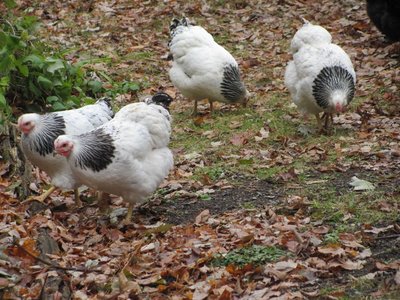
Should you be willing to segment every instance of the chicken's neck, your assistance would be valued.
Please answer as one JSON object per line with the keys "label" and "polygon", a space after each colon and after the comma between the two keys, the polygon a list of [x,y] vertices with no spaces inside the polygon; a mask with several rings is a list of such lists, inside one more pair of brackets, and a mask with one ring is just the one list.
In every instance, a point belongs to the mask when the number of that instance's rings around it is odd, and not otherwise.
{"label": "chicken's neck", "polygon": [[65,134],[65,122],[63,117],[58,115],[54,113],[52,113],[41,116],[40,122],[37,123],[34,129],[29,136],[29,143],[31,150],[38,152],[42,156],[50,154],[54,151],[54,142],[57,137],[61,135]]}
{"label": "chicken's neck", "polygon": [[91,171],[98,172],[102,170],[107,168],[108,165],[112,163],[112,159],[114,158],[115,154],[115,149],[114,142],[112,138],[109,134],[105,133],[101,127],[95,130],[88,133],[83,134],[77,137],[75,143],[75,148],[73,152],[73,156],[75,160],[76,165],[80,168],[86,170],[90,169]]}

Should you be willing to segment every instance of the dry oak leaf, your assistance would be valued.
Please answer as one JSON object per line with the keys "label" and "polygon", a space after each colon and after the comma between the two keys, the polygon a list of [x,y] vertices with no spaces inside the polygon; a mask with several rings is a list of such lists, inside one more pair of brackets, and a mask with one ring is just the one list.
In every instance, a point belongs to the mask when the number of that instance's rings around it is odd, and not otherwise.
{"label": "dry oak leaf", "polygon": [[231,143],[236,146],[240,146],[244,145],[248,143],[249,133],[245,132],[246,133],[239,133],[234,135],[230,140]]}
{"label": "dry oak leaf", "polygon": [[337,246],[329,246],[327,247],[318,247],[318,252],[324,254],[329,254],[333,256],[342,256],[345,254],[345,250],[344,249]]}
{"label": "dry oak leaf", "polygon": [[210,212],[207,208],[206,210],[204,210],[199,214],[196,216],[195,223],[198,224],[204,223],[209,219],[210,215]]}

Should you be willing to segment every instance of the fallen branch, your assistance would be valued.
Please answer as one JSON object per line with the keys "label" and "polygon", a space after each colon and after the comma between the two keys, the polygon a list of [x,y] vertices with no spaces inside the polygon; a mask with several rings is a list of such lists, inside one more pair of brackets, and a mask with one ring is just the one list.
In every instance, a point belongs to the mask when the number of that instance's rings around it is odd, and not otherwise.
{"label": "fallen branch", "polygon": [[48,273],[46,273],[46,276],[43,283],[40,294],[39,295],[38,299],[44,299],[45,289],[46,284],[48,277]]}
{"label": "fallen branch", "polygon": [[390,235],[378,237],[377,237],[372,238],[376,240],[389,239],[396,238],[400,237],[400,234],[392,234],[394,235]]}
{"label": "fallen branch", "polygon": [[376,257],[388,254],[389,253],[395,252],[396,254],[398,251],[398,246],[397,244],[393,246],[388,249],[383,250],[383,251],[372,254],[372,257]]}
{"label": "fallen branch", "polygon": [[57,265],[50,261],[48,261],[37,256],[31,253],[23,247],[22,246],[18,244],[17,240],[14,237],[13,243],[17,248],[27,255],[40,262],[52,268],[53,268],[66,271],[76,271],[85,273],[92,272],[96,272],[100,273],[104,272],[102,270],[82,268],[72,267],[64,267]]}

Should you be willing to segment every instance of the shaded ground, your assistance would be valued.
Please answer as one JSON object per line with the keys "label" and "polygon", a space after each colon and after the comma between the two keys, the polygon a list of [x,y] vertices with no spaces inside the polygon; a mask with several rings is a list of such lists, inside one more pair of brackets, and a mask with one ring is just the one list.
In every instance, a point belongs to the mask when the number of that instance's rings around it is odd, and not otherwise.
{"label": "shaded ground", "polygon": [[158,196],[150,202],[143,205],[137,210],[139,214],[149,218],[151,223],[158,220],[173,224],[185,224],[193,222],[198,214],[207,208],[212,215],[218,215],[232,210],[245,208],[251,210],[266,206],[276,206],[277,208],[285,210],[285,203],[289,195],[298,194],[298,190],[304,188],[304,181],[307,185],[307,193],[310,198],[319,193],[321,194],[321,201],[325,201],[323,191],[327,188],[333,189],[334,193],[338,196],[348,194],[353,189],[349,184],[353,176],[372,181],[377,187],[376,192],[381,193],[389,197],[395,196],[400,197],[400,177],[399,170],[388,169],[371,172],[359,168],[357,169],[350,169],[344,172],[327,173],[315,172],[303,175],[306,179],[301,183],[291,182],[288,184],[282,180],[278,181],[250,179],[245,180],[241,178],[234,186],[222,190],[212,189],[210,194],[206,194],[206,197],[192,193],[185,197],[175,196],[172,199],[164,200],[162,196]]}
{"label": "shaded ground", "polygon": [[216,190],[207,195],[205,199],[199,196],[177,197],[171,200],[163,201],[159,204],[155,204],[150,202],[144,206],[149,209],[149,213],[142,210],[144,209],[139,209],[139,213],[144,214],[153,218],[157,218],[167,223],[178,224],[185,224],[192,223],[197,215],[204,210],[208,209],[212,215],[216,215],[238,209],[245,208],[250,209],[267,205],[273,205],[278,204],[282,199],[283,193],[281,185],[264,180],[263,181],[255,180],[246,182],[234,187],[221,190]]}

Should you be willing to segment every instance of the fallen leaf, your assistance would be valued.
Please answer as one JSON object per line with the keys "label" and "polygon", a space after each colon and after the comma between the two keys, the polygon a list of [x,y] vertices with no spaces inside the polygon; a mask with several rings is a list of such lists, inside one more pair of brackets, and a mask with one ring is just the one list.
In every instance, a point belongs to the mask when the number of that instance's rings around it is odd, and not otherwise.
{"label": "fallen leaf", "polygon": [[223,143],[222,141],[218,141],[216,142],[211,142],[211,146],[215,148],[219,147],[224,144]]}
{"label": "fallen leaf", "polygon": [[266,126],[262,127],[258,133],[255,137],[255,140],[258,142],[268,138],[270,133],[269,127],[264,127]]}
{"label": "fallen leaf", "polygon": [[207,222],[207,221],[210,216],[210,212],[207,208],[205,211],[204,209],[201,213],[196,216],[195,221],[196,224],[199,224]]}
{"label": "fallen leaf", "polygon": [[286,182],[287,181],[292,180],[297,178],[298,176],[295,169],[293,168],[294,167],[290,168],[287,172],[281,173],[278,175],[282,180]]}
{"label": "fallen leaf", "polygon": [[195,290],[193,294],[193,300],[202,300],[208,298],[211,287],[207,282],[203,281],[201,281],[190,287],[192,289],[194,288]]}
{"label": "fallen leaf", "polygon": [[400,285],[400,270],[397,270],[395,276],[394,275],[394,280],[397,285]]}
{"label": "fallen leaf", "polygon": [[0,278],[0,288],[3,289],[7,287],[10,283],[8,279],[4,278]]}
{"label": "fallen leaf", "polygon": [[248,143],[249,134],[247,133],[238,133],[240,134],[235,134],[230,140],[231,143],[236,146],[240,146],[244,145]]}
{"label": "fallen leaf", "polygon": [[151,251],[155,249],[156,249],[156,244],[153,242],[154,243],[150,243],[142,247],[141,247],[140,251],[142,252],[146,252]]}
{"label": "fallen leaf", "polygon": [[76,291],[75,291],[73,295],[74,296],[73,298],[77,300],[85,300],[89,299],[86,293],[80,290]]}
{"label": "fallen leaf", "polygon": [[382,232],[386,232],[387,231],[394,228],[394,226],[392,225],[388,225],[387,227],[377,228],[378,227],[373,227],[370,229],[365,229],[364,232],[369,233],[378,234]]}
{"label": "fallen leaf", "polygon": [[347,260],[339,265],[346,270],[358,270],[362,269],[366,261],[362,260],[356,261]]}
{"label": "fallen leaf", "polygon": [[291,260],[287,261],[281,261],[276,263],[274,267],[275,267],[275,269],[280,271],[289,272],[297,267],[298,264],[296,263]]}
{"label": "fallen leaf", "polygon": [[370,190],[374,190],[375,188],[372,183],[369,182],[365,180],[360,179],[355,176],[354,175],[351,179],[350,185],[353,186],[355,191],[361,191]]}
{"label": "fallen leaf", "polygon": [[333,256],[341,256],[345,255],[345,250],[342,248],[338,246],[330,246],[332,247],[326,246],[328,247],[319,247],[317,248],[319,253],[325,254],[329,254]]}
{"label": "fallen leaf", "polygon": [[206,117],[204,116],[198,116],[200,117],[196,117],[193,122],[194,124],[195,125],[199,127],[205,123]]}
{"label": "fallen leaf", "polygon": [[259,65],[259,60],[258,62],[257,58],[250,58],[250,59],[243,61],[241,65],[246,69]]}
{"label": "fallen leaf", "polygon": [[366,249],[365,249],[360,253],[358,254],[357,258],[363,259],[369,257],[373,256],[372,255],[372,251],[368,248]]}
{"label": "fallen leaf", "polygon": [[370,280],[374,279],[377,274],[377,272],[372,272],[374,273],[369,273],[365,275],[360,277],[360,278]]}

